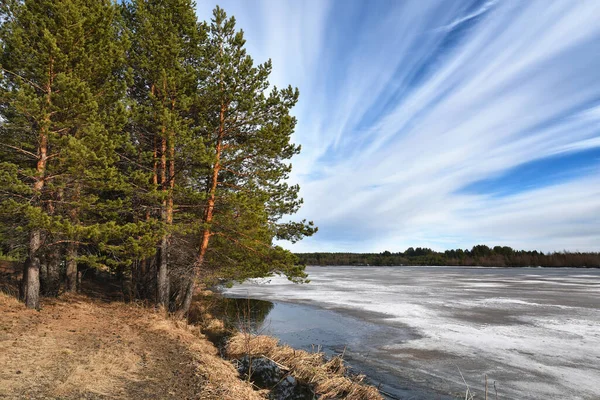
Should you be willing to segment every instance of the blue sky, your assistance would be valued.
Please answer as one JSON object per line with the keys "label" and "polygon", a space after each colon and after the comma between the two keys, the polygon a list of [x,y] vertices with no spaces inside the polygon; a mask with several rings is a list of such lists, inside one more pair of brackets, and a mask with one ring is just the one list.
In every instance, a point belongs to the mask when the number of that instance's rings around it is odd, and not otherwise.
{"label": "blue sky", "polygon": [[[294,112],[299,121],[293,140],[303,146],[302,154],[294,158],[292,180],[300,184],[305,203],[299,217],[313,219],[321,229],[318,234],[288,248],[297,251],[401,251],[410,246],[427,246],[435,249],[466,248],[479,243],[543,250],[600,250],[600,18],[600,0],[521,1],[371,0],[226,0],[219,3],[245,32],[248,50],[258,63],[271,57],[273,64],[272,84],[282,86],[290,84],[300,89],[300,101]],[[198,1],[198,16],[208,20],[214,3]]]}

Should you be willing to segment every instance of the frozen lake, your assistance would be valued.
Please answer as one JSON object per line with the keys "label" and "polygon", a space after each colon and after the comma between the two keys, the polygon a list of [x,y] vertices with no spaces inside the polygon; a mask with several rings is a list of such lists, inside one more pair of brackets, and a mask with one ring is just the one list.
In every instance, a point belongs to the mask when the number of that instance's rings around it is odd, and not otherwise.
{"label": "frozen lake", "polygon": [[[470,387],[482,391],[486,374],[492,395],[495,380],[500,399],[600,399],[600,270],[590,269],[415,267],[339,267],[308,267],[310,284],[296,285],[281,277],[251,281],[226,290],[228,296],[267,300],[277,302],[264,323],[264,330],[295,346],[306,348],[311,342],[337,352],[345,348],[348,359],[394,394],[405,396],[406,382],[433,388],[439,393],[457,393],[465,388],[460,372]],[[409,394],[410,398],[439,398],[418,390]]]}

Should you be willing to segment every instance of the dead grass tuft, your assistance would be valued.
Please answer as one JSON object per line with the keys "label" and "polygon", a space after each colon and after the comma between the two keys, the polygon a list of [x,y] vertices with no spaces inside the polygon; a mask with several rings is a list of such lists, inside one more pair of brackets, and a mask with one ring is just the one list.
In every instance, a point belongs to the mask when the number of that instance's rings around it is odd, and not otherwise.
{"label": "dead grass tuft", "polygon": [[203,332],[207,334],[210,337],[220,337],[228,334],[228,329],[225,325],[224,321],[214,316],[215,313],[220,314],[223,302],[219,295],[215,295],[215,293],[206,289],[202,289],[197,291],[194,298],[195,300],[192,304],[189,313],[189,320],[194,322],[192,324],[199,326]]}
{"label": "dead grass tuft", "polygon": [[191,325],[182,320],[166,319],[157,316],[151,325],[152,329],[159,331],[185,344],[196,358],[198,373],[206,379],[204,393],[209,394],[215,399],[230,400],[260,400],[266,398],[266,391],[255,391],[249,383],[239,379],[238,372],[231,363],[221,358],[216,347],[205,338],[198,326]]}
{"label": "dead grass tuft", "polygon": [[[123,380],[130,381],[139,381],[136,372],[140,369],[141,357],[134,353],[123,348],[116,349],[111,348],[98,351],[90,355],[85,359],[81,361],[73,368],[69,372],[64,382],[62,382],[54,389],[53,394],[59,397],[73,393],[93,393],[108,396],[114,396],[122,384]],[[62,352],[68,356],[74,355],[73,351],[66,349]]]}
{"label": "dead grass tuft", "polygon": [[247,333],[238,333],[231,338],[227,347],[227,355],[232,358],[240,358],[247,354],[253,357],[267,357],[286,368],[296,378],[312,385],[316,393],[322,399],[330,399],[343,398],[349,400],[384,400],[376,388],[363,383],[364,376],[351,377],[345,376],[346,370],[342,357],[335,357],[326,362],[323,352],[310,352],[294,349],[286,345],[279,345],[278,340],[267,336],[254,336]]}
{"label": "dead grass tuft", "polygon": [[20,302],[19,301],[16,293],[9,292],[2,290],[0,290],[0,306],[7,307],[18,307],[25,308],[25,306]]}

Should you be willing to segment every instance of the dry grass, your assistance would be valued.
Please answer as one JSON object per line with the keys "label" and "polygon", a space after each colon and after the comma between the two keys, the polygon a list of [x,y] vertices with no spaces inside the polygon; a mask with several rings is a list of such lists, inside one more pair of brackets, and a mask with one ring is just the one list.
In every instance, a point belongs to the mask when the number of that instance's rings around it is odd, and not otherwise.
{"label": "dry grass", "polygon": [[[0,398],[14,399],[27,398],[56,398],[67,399],[90,398],[112,398],[116,399],[143,398],[167,399],[194,398],[212,400],[258,400],[267,398],[268,391],[254,391],[251,383],[239,379],[238,372],[231,363],[221,358],[216,347],[205,338],[198,326],[190,325],[184,321],[166,318],[164,312],[151,310],[137,305],[95,300],[82,295],[66,295],[54,300],[45,299],[40,312],[26,309],[13,295],[0,292],[0,366]],[[310,353],[279,345],[275,338],[238,334],[231,340],[228,350],[231,355],[264,355],[285,366],[297,378],[312,385],[322,399],[345,398],[349,400],[363,400],[382,399],[376,389],[361,382],[361,377],[351,379],[346,377],[344,363],[338,356],[326,362],[322,353]],[[214,319],[206,309],[203,313],[203,325],[217,331],[224,329],[220,322]]]}
{"label": "dry grass", "polygon": [[[120,388],[122,381],[140,381],[136,374],[140,368],[141,357],[133,352],[126,349],[118,349],[112,348],[105,350],[101,350],[92,354],[69,370],[64,381],[60,383],[52,391],[53,395],[61,396],[76,392],[83,393],[94,393],[106,396],[110,396],[115,394],[115,389]],[[67,356],[74,355],[72,351],[67,349],[63,351]],[[123,390],[119,390],[121,395],[125,394]]]}
{"label": "dry grass", "polygon": [[229,333],[227,328],[222,320],[214,316],[214,314],[223,314],[222,304],[223,306],[223,301],[221,297],[210,290],[201,287],[195,294],[194,299],[189,312],[189,320],[193,321],[194,325],[200,326],[202,331],[206,333],[207,335],[215,337],[221,337],[226,335]]}
{"label": "dry grass", "polygon": [[119,340],[114,339],[105,329],[107,324],[116,325],[117,318],[105,308],[95,307],[76,296],[68,296],[62,301],[54,301],[46,305],[42,312],[26,309],[21,303],[7,295],[0,295],[0,306],[2,313],[0,324],[3,333],[0,337],[0,364],[6,366],[0,376],[0,395],[9,398],[18,398],[26,396],[73,397],[84,393],[123,396],[123,382],[135,379],[134,375],[139,368],[139,355],[127,345],[137,340],[136,334],[130,329],[119,329]]}
{"label": "dry grass", "polygon": [[0,306],[3,307],[18,307],[23,305],[18,301],[18,300],[15,293],[10,293],[7,291],[0,291]]}
{"label": "dry grass", "polygon": [[45,299],[40,312],[27,309],[12,296],[0,292],[0,394],[0,398],[12,399],[31,398],[53,398],[68,399],[91,398],[132,399],[198,399],[217,400],[264,399],[261,393],[254,392],[249,383],[240,380],[234,366],[221,358],[216,348],[194,327],[180,321],[166,319],[162,313],[134,305],[96,301],[81,295],[64,296],[57,300]]}
{"label": "dry grass", "polygon": [[294,377],[312,385],[316,393],[322,399],[336,399],[343,398],[349,400],[382,400],[383,398],[376,388],[363,383],[364,376],[351,377],[345,376],[346,371],[342,357],[335,357],[327,362],[322,352],[313,353],[294,349],[286,345],[279,345],[278,340],[267,336],[254,336],[247,333],[239,333],[231,338],[227,347],[228,357],[239,358],[248,355],[255,357],[265,356],[285,367]]}
{"label": "dry grass", "polygon": [[204,338],[197,326],[187,324],[184,320],[179,320],[156,318],[151,324],[153,330],[159,331],[176,340],[186,345],[192,351],[198,362],[198,371],[206,380],[205,392],[214,395],[214,399],[233,400],[238,400],[242,399],[253,400],[265,399],[264,392],[258,392],[254,391],[249,383],[240,380],[238,376],[238,372],[232,364],[222,359],[219,354],[217,348]]}

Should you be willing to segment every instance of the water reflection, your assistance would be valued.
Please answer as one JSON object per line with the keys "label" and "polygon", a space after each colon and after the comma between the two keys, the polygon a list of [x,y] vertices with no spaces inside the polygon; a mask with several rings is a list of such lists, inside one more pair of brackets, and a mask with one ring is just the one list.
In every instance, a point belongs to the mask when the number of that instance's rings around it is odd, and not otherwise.
{"label": "water reflection", "polygon": [[450,399],[451,397],[426,389],[431,386],[429,382],[418,384],[407,374],[401,374],[392,364],[381,347],[392,342],[400,343],[414,338],[414,334],[405,329],[387,325],[374,323],[345,314],[304,304],[296,304],[239,298],[226,298],[224,303],[225,317],[230,326],[257,334],[270,335],[295,348],[310,351],[321,351],[329,356],[344,353],[344,358],[353,372],[365,374],[371,384],[378,386],[387,399],[409,398],[414,400],[437,399]]}
{"label": "water reflection", "polygon": [[255,334],[259,334],[263,333],[266,319],[275,306],[273,302],[263,300],[234,298],[223,298],[223,317],[227,325],[234,327],[238,330]]}

